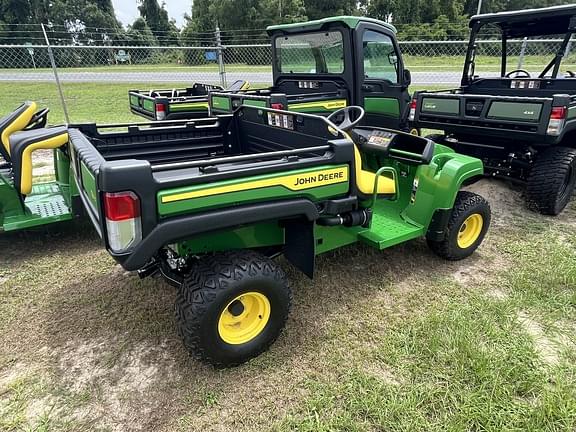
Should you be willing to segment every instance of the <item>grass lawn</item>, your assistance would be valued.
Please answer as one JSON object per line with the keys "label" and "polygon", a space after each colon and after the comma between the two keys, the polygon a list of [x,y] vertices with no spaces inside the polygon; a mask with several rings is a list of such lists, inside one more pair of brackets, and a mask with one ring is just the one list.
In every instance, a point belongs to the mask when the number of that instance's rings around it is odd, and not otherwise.
{"label": "grass lawn", "polygon": [[559,218],[542,217],[525,211],[519,193],[502,184],[485,181],[473,186],[491,200],[495,217],[492,231],[480,251],[466,262],[448,263],[434,257],[421,240],[380,252],[361,246],[351,246],[319,258],[317,277],[311,282],[284,263],[293,284],[294,308],[285,332],[271,350],[244,366],[228,370],[216,370],[189,359],[174,330],[172,306],[176,292],[164,283],[127,274],[103,251],[89,224],[78,224],[0,237],[0,331],[0,431],[81,431],[90,430],[225,431],[537,431],[573,431],[576,426],[576,202]]}
{"label": "grass lawn", "polygon": [[[28,232],[0,236],[0,431],[274,431],[278,432],[379,431],[524,431],[575,432],[576,422],[576,201],[558,218],[545,217],[526,211],[519,191],[500,182],[484,180],[470,187],[491,201],[494,223],[482,248],[471,258],[462,262],[445,262],[433,256],[422,239],[379,252],[358,244],[318,257],[316,278],[312,282],[283,261],[294,291],[293,310],[285,331],[270,351],[241,367],[219,371],[190,359],[173,328],[174,289],[155,279],[142,280],[122,270],[103,249],[92,227],[85,221]],[[127,84],[112,84],[65,84],[65,90],[74,121],[122,121],[139,120],[128,112]],[[21,99],[32,99],[52,108],[51,122],[64,121],[56,90],[52,84],[26,84],[16,90],[13,85],[0,84],[0,110],[5,114]]]}
{"label": "grass lawn", "polygon": [[[89,122],[95,121],[100,123],[145,121],[141,117],[131,114],[128,101],[128,91],[134,89],[175,88],[184,87],[190,83],[175,84],[155,83],[146,84],[138,83],[134,84],[126,83],[63,83],[63,89],[67,104],[68,112],[72,123]],[[21,103],[26,100],[36,101],[42,107],[50,107],[49,121],[52,124],[66,123],[56,85],[52,83],[29,83],[25,82],[11,83],[0,82],[0,115],[4,115],[12,111]],[[260,83],[253,83],[252,88],[263,87],[267,85]],[[411,91],[422,90],[424,87],[412,86]],[[430,90],[435,90],[436,86],[426,86]]]}

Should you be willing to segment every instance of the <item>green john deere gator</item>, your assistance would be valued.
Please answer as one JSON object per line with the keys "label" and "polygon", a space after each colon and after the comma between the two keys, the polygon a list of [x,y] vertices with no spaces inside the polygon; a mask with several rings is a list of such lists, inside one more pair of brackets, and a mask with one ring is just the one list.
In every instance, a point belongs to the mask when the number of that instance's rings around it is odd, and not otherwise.
{"label": "green john deere gator", "polygon": [[111,255],[128,271],[138,271],[141,276],[159,275],[178,288],[175,315],[184,344],[195,357],[220,367],[237,365],[259,355],[273,343],[286,323],[292,298],[286,275],[274,258],[280,254],[309,277],[314,275],[315,256],[359,241],[380,250],[424,236],[434,253],[451,261],[466,258],[480,245],[489,227],[491,215],[488,203],[476,194],[460,190],[463,185],[483,175],[482,162],[424,138],[387,129],[361,126],[366,114],[362,107],[349,106],[327,117],[263,107],[241,106],[231,114],[221,114],[214,118],[174,122],[165,127],[158,125],[71,125],[69,151],[75,179],[85,208]]}

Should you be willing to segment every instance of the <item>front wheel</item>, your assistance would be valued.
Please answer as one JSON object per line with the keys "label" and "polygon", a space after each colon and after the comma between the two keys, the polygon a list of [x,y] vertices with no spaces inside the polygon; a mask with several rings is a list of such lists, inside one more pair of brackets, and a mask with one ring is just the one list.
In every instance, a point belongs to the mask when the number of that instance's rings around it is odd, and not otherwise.
{"label": "front wheel", "polygon": [[442,258],[454,261],[463,259],[469,257],[481,244],[488,230],[491,219],[491,211],[488,202],[481,196],[472,192],[462,191],[458,193],[447,227],[444,240],[438,241],[427,239],[428,244],[432,251]]}
{"label": "front wheel", "polygon": [[552,147],[538,155],[531,170],[527,183],[527,188],[526,192],[528,204],[530,208],[546,215],[558,215],[568,204],[576,186],[576,149],[565,147]]}
{"label": "front wheel", "polygon": [[265,351],[278,337],[285,325],[290,309],[292,296],[284,272],[274,261],[260,254],[250,251],[235,251],[202,258],[194,267],[183,283],[178,293],[175,306],[176,319],[179,333],[185,346],[194,357],[218,367],[229,367],[241,364]]}

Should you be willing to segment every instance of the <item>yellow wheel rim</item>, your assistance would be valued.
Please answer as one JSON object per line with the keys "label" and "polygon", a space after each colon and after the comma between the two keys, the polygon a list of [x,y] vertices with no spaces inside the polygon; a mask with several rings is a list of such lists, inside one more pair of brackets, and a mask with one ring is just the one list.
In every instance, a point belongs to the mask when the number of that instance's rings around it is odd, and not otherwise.
{"label": "yellow wheel rim", "polygon": [[237,297],[227,304],[220,316],[218,323],[218,332],[223,341],[229,344],[236,345],[247,343],[259,335],[265,328],[270,318],[271,308],[268,298],[262,294],[257,292],[248,292]]}
{"label": "yellow wheel rim", "polygon": [[414,128],[412,128],[409,133],[412,135],[419,136],[420,134],[418,129]]}
{"label": "yellow wheel rim", "polygon": [[458,235],[458,240],[457,238],[458,246],[462,249],[466,249],[473,245],[477,241],[481,234],[483,226],[483,217],[479,214],[473,214],[467,218],[461,226]]}

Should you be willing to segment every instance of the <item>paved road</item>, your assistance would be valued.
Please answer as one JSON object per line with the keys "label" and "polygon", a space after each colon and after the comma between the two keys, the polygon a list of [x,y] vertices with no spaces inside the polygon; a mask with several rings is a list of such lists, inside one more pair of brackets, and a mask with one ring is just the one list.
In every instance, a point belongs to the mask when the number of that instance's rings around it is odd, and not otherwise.
{"label": "paved road", "polygon": [[[99,72],[68,72],[61,71],[59,75],[61,82],[88,82],[143,83],[151,83],[155,82],[166,83],[198,82],[219,83],[218,74],[206,72],[193,72],[185,73],[181,71],[175,72],[115,72],[111,73]],[[435,71],[431,72],[412,72],[413,85],[454,85],[459,83],[461,78],[461,72],[443,71]],[[54,82],[54,76],[52,72],[2,72],[0,74],[0,82]],[[241,72],[231,71],[226,74],[229,83],[239,79],[243,79],[253,83],[272,83],[272,72]],[[497,76],[497,73],[483,73],[483,76]]]}

